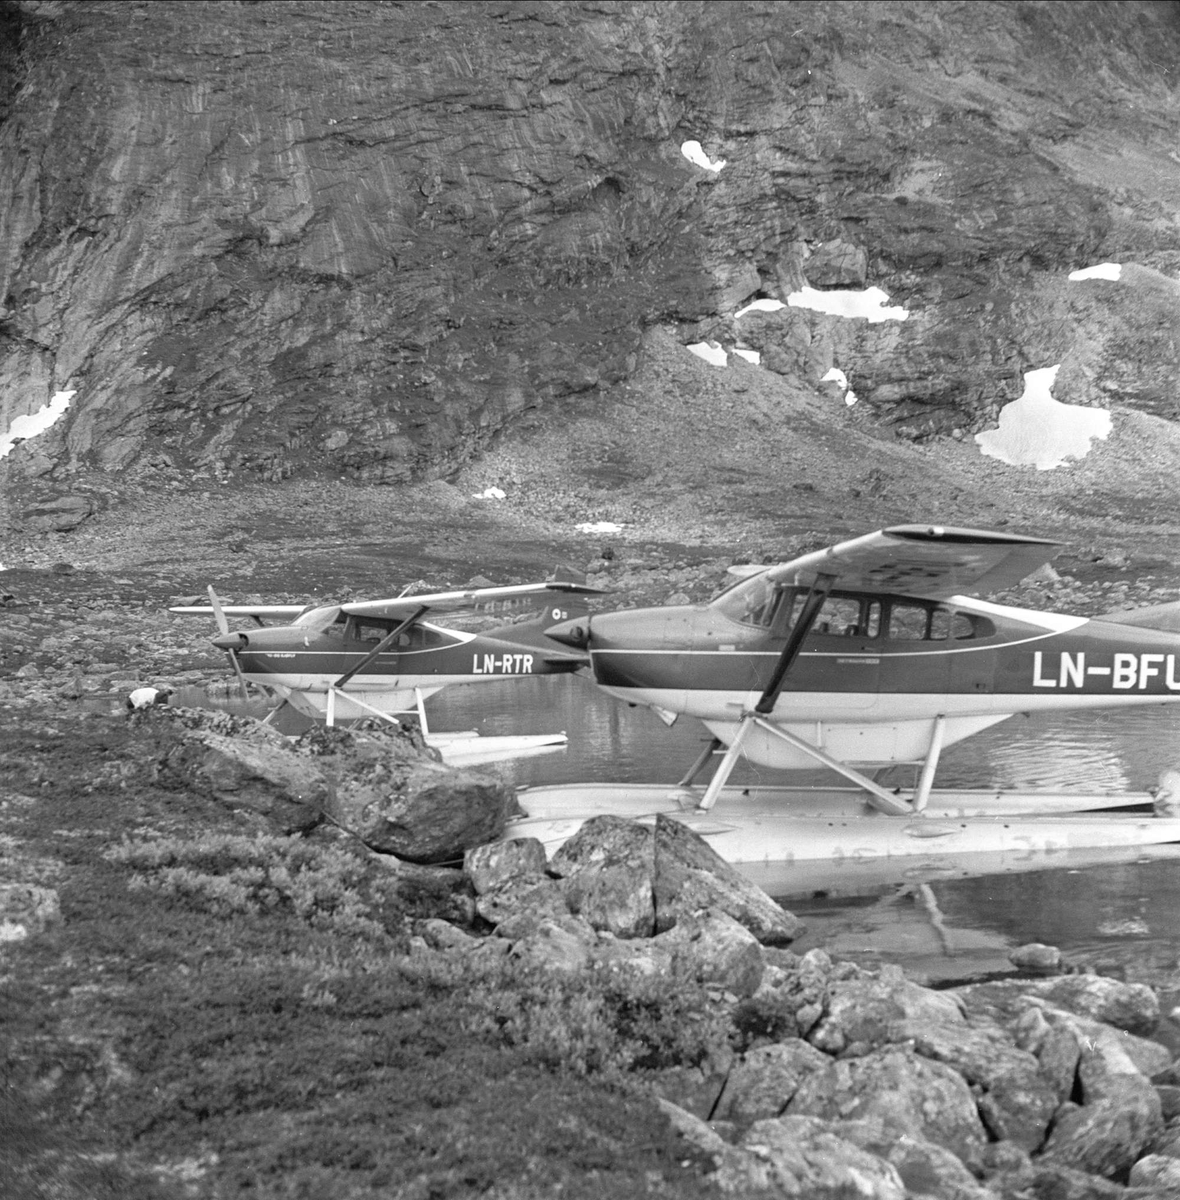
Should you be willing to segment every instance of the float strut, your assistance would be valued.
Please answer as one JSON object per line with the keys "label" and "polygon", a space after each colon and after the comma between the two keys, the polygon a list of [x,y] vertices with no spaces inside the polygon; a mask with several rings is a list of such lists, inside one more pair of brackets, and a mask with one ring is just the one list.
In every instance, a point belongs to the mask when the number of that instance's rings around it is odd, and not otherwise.
{"label": "float strut", "polygon": [[696,777],[723,743],[716,737],[712,737],[707,745],[693,763],[684,777],[677,783],[676,787],[690,787]]}

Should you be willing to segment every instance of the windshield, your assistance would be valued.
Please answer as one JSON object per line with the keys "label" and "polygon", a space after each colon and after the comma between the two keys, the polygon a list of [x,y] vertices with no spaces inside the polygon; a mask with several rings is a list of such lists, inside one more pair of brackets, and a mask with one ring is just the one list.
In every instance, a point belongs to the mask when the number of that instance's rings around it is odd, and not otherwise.
{"label": "windshield", "polygon": [[301,614],[292,624],[311,630],[321,630],[338,623],[342,625],[346,619],[339,606],[323,606],[312,608]]}
{"label": "windshield", "polygon": [[759,626],[769,625],[779,593],[779,588],[763,572],[739,583],[722,594],[711,605],[730,619],[743,624]]}

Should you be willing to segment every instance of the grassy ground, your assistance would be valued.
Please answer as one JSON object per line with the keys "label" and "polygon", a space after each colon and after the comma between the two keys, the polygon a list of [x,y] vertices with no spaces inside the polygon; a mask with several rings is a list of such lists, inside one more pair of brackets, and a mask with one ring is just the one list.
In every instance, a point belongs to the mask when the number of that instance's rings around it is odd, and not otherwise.
{"label": "grassy ground", "polygon": [[726,1040],[703,992],[682,980],[624,993],[614,984],[576,987],[507,969],[496,955],[465,967],[407,949],[410,924],[441,898],[327,834],[299,840],[268,835],[170,780],[158,767],[171,742],[168,728],[120,717],[66,718],[27,710],[9,715],[3,760],[6,867],[59,892],[62,918],[40,935],[4,946],[5,1089],[0,1157],[0,1193],[24,1200],[147,1200],[158,1197],[548,1196],[713,1195],[702,1165],[673,1134],[644,1088],[661,1067],[695,1064]]}

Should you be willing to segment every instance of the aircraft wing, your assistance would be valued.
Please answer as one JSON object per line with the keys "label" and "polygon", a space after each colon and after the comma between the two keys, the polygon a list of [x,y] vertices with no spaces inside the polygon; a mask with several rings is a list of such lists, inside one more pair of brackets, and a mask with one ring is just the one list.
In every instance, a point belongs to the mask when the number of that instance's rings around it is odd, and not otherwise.
{"label": "aircraft wing", "polygon": [[[259,605],[221,605],[221,611],[226,617],[235,616],[255,617],[260,620],[277,619],[293,620],[309,607],[305,604],[283,605]],[[168,611],[182,615],[196,615],[216,618],[215,610],[211,605],[171,606]]]}
{"label": "aircraft wing", "polygon": [[344,612],[354,615],[393,619],[409,617],[423,607],[432,613],[491,612],[520,607],[526,603],[542,600],[548,594],[602,595],[605,590],[572,581],[557,580],[540,583],[481,588],[441,593],[409,595],[388,599],[350,603],[341,606]]}
{"label": "aircraft wing", "polygon": [[990,531],[949,527],[908,525],[886,528],[769,568],[766,573],[773,581],[809,586],[819,574],[836,575],[835,588],[859,591],[874,591],[939,599],[961,594],[992,592],[1012,587],[1055,556],[1058,546],[1055,542]]}

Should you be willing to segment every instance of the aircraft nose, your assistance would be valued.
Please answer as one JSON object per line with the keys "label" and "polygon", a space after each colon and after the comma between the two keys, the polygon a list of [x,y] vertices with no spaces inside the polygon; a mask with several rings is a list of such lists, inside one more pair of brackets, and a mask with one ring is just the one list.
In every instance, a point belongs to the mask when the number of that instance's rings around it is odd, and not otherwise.
{"label": "aircraft nose", "polygon": [[213,645],[219,649],[228,650],[240,650],[248,645],[249,640],[246,634],[239,632],[230,632],[211,639]]}
{"label": "aircraft nose", "polygon": [[590,617],[584,616],[560,623],[545,629],[545,636],[566,645],[579,649],[584,649],[588,647],[590,642]]}

